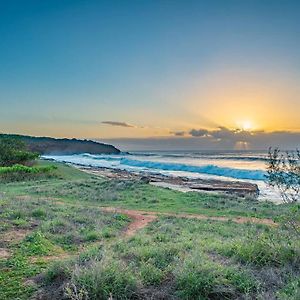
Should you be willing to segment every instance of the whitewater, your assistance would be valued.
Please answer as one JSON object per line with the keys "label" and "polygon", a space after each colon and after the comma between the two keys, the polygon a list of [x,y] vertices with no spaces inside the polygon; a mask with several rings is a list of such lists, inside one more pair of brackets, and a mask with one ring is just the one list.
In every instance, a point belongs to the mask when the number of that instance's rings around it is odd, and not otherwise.
{"label": "whitewater", "polygon": [[258,184],[260,191],[259,199],[264,200],[269,200],[275,202],[280,202],[279,194],[266,184],[266,170],[267,154],[264,152],[253,152],[247,151],[239,152],[235,151],[225,152],[182,152],[178,151],[170,152],[158,152],[138,152],[124,153],[109,155],[93,155],[88,153],[72,155],[47,155],[43,157],[46,159],[52,159],[56,161],[75,164],[83,166],[100,167],[123,170],[131,172],[147,174],[161,174],[169,176],[181,176],[193,178],[207,178],[230,181],[244,181]]}

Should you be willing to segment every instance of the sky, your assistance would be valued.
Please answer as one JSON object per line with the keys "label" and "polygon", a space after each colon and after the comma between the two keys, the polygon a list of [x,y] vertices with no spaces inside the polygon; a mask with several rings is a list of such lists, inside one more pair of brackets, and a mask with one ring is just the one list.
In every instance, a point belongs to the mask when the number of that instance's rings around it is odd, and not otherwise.
{"label": "sky", "polygon": [[43,136],[87,138],[115,144],[123,150],[246,149],[265,149],[271,146],[294,148],[300,145],[300,1],[280,0],[177,1],[113,0],[106,1],[84,0],[0,1],[0,132]]}

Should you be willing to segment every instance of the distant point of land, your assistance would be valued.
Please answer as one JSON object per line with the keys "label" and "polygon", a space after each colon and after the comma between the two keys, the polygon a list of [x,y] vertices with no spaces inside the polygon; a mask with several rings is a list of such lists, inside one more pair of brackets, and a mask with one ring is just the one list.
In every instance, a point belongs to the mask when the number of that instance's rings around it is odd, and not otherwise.
{"label": "distant point of land", "polygon": [[0,137],[10,137],[20,139],[24,141],[30,151],[36,152],[40,154],[65,155],[77,154],[81,153],[100,154],[117,154],[121,151],[112,145],[102,143],[90,140],[72,139],[63,138],[61,139],[49,137],[39,137],[22,135],[12,134],[0,134]]}

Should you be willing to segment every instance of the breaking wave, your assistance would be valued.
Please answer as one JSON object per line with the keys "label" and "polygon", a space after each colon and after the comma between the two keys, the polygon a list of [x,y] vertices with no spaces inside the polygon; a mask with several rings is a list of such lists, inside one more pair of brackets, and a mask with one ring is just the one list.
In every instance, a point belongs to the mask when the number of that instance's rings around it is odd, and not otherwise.
{"label": "breaking wave", "polygon": [[167,163],[147,161],[132,160],[130,159],[123,158],[120,160],[120,164],[129,166],[134,167],[152,169],[168,171],[180,171],[212,175],[230,177],[240,179],[265,180],[266,172],[259,170],[252,170],[240,169],[225,167],[220,167],[215,165],[211,165],[197,166],[183,164],[173,163]]}
{"label": "breaking wave", "polygon": [[163,171],[184,172],[213,175],[216,176],[229,177],[237,179],[260,180],[265,180],[266,171],[261,170],[245,169],[222,166],[218,166],[213,164],[197,165],[174,162],[166,162],[132,159],[132,156],[128,155],[93,155],[85,153],[86,154],[63,156],[43,156],[46,158],[58,161],[76,164],[85,166],[100,167],[138,171],[154,171],[159,172]]}

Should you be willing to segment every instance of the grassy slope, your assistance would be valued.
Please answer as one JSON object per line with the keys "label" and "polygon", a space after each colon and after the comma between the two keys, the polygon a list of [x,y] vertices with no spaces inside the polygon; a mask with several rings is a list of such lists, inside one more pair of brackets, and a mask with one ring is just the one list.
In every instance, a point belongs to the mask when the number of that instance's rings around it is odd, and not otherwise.
{"label": "grassy slope", "polygon": [[69,167],[61,165],[57,171],[57,175],[63,179],[51,179],[38,182],[34,181],[5,184],[0,184],[0,248],[7,250],[11,254],[9,259],[0,259],[0,299],[28,299],[35,288],[29,284],[25,284],[26,279],[41,273],[49,264],[47,256],[62,257],[76,254],[91,246],[96,242],[102,243],[113,238],[128,224],[129,220],[127,216],[116,214],[108,214],[92,208],[88,208],[61,203],[57,204],[45,199],[42,194],[34,197],[24,194],[24,188],[31,186],[48,185],[53,187],[65,180],[83,180],[90,177]]}
{"label": "grassy slope", "polygon": [[[297,266],[299,262],[299,243],[294,242],[290,245],[285,242],[285,232],[280,229],[273,229],[260,225],[240,225],[229,222],[197,221],[162,217],[127,242],[116,237],[129,220],[123,215],[104,214],[97,210],[97,206],[116,206],[146,210],[195,213],[205,213],[209,215],[276,217],[286,210],[286,206],[276,206],[270,203],[259,203],[248,200],[210,194],[194,193],[185,194],[135,182],[108,181],[79,171],[73,168],[58,163],[57,177],[46,180],[0,184],[0,210],[1,218],[0,247],[8,248],[12,255],[8,260],[0,260],[0,299],[27,299],[36,287],[25,283],[26,279],[47,270],[43,288],[49,292],[48,299],[54,299],[55,295],[62,283],[69,284],[68,294],[74,294],[74,286],[83,295],[87,292],[91,299],[107,299],[111,291],[116,298],[155,297],[189,299],[202,299],[248,297],[276,297],[291,299],[297,292],[299,270]],[[23,230],[26,234],[23,239],[7,242],[4,237],[6,233]],[[44,257],[56,255],[59,262],[64,255],[75,255],[72,259],[54,265]],[[84,252],[79,257],[77,252]]]}

